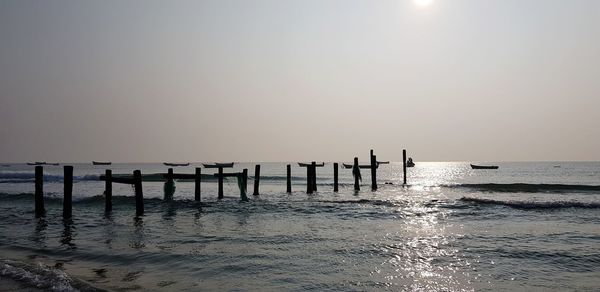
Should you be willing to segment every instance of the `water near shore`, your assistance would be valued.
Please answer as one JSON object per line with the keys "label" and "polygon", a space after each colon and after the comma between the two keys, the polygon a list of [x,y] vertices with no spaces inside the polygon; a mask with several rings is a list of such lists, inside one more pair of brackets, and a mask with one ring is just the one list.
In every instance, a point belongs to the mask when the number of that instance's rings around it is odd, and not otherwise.
{"label": "water near shore", "polygon": [[[104,215],[103,182],[97,180],[107,166],[75,164],[73,220],[62,221],[62,166],[44,166],[47,217],[35,220],[33,210],[33,166],[13,165],[0,168],[0,279],[10,279],[46,290],[64,291],[104,289],[120,291],[184,290],[345,290],[435,290],[458,291],[485,290],[594,291],[600,288],[600,163],[555,163],[498,163],[500,170],[471,170],[468,163],[419,163],[408,172],[409,187],[402,186],[402,164],[381,165],[378,172],[379,190],[371,193],[369,172],[363,170],[364,185],[359,193],[353,192],[351,170],[340,169],[340,193],[332,193],[333,171],[330,163],[318,169],[318,193],[305,195],[305,170],[293,165],[293,193],[285,194],[285,163],[262,163],[261,195],[240,203],[237,182],[232,179],[225,184],[225,200],[216,200],[216,182],[202,183],[202,204],[195,204],[193,183],[176,182],[175,202],[163,202],[163,183],[144,182],[146,214],[136,219],[132,186],[114,184],[113,213]],[[157,164],[116,164],[108,167],[116,174],[139,169],[144,173],[165,172],[167,167]],[[234,171],[249,168],[249,190],[252,185],[253,164],[236,164]],[[176,168],[176,172],[193,173],[193,165]]]}

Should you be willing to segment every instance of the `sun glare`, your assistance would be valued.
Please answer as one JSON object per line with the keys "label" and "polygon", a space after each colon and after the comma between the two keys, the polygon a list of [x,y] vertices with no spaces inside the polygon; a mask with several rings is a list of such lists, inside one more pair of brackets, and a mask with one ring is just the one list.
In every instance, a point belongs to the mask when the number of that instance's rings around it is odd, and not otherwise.
{"label": "sun glare", "polygon": [[428,6],[432,4],[434,0],[413,0],[416,5],[420,7],[424,7]]}

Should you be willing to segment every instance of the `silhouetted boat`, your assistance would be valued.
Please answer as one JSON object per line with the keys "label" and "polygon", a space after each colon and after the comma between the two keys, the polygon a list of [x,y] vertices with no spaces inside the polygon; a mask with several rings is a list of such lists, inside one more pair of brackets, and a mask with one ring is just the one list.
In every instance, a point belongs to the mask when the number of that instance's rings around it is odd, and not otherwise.
{"label": "silhouetted boat", "polygon": [[493,166],[489,165],[491,166],[476,165],[470,164],[471,168],[474,169],[497,169],[500,167],[498,166]]}
{"label": "silhouetted boat", "polygon": [[191,164],[189,163],[168,163],[164,162],[163,164],[167,166],[172,166],[176,167],[181,166],[188,166]]}
{"label": "silhouetted boat", "polygon": [[[344,168],[348,169],[352,169],[353,168],[353,164],[344,164],[346,163],[342,164]],[[359,168],[364,169],[370,169],[371,165],[367,165],[363,164],[364,165],[359,165]],[[377,169],[379,165],[378,163],[377,167]]]}
{"label": "silhouetted boat", "polygon": [[415,164],[413,160],[412,161],[412,157],[409,157],[407,161],[406,162],[406,167],[415,167]]}
{"label": "silhouetted boat", "polygon": [[381,164],[388,164],[391,162],[387,161],[379,161],[376,163]]}
{"label": "silhouetted boat", "polygon": [[46,165],[57,166],[60,164],[58,163],[46,163]]}
{"label": "silhouetted boat", "polygon": [[206,164],[202,163],[202,165],[206,168],[219,168],[221,167],[226,168],[233,167],[234,163],[235,162],[230,162],[232,163],[222,163]]}
{"label": "silhouetted boat", "polygon": [[92,161],[92,164],[95,165],[110,165],[113,163],[111,162],[106,162]]}
{"label": "silhouetted boat", "polygon": [[27,163],[27,165],[45,165],[48,163],[44,162],[35,162],[31,163]]}
{"label": "silhouetted boat", "polygon": [[[301,167],[306,167],[312,164],[310,163],[299,163],[297,164]],[[316,166],[318,167],[322,167],[326,164],[323,162],[321,163],[316,163]]]}

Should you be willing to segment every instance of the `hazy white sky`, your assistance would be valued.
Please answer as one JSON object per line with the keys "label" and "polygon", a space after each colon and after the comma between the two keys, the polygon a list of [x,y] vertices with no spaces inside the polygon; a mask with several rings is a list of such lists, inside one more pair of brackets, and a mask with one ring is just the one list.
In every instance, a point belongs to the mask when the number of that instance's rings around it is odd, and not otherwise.
{"label": "hazy white sky", "polygon": [[419,6],[415,0],[341,0],[89,1],[54,1],[0,0],[0,161],[86,161],[95,160],[130,161],[287,161],[302,160],[349,161],[357,154],[365,159],[369,149],[374,148],[380,160],[400,160],[403,147],[416,161],[457,160],[461,161],[538,160],[600,160],[600,0],[435,0],[428,6]]}

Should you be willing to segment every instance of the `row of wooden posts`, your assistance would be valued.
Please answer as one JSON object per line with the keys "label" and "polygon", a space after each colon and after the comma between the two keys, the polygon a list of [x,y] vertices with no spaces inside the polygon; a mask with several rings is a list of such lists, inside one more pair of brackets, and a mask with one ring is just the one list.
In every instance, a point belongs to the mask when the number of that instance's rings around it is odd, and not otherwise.
{"label": "row of wooden posts", "polygon": [[[142,175],[140,170],[134,170],[132,178],[120,177],[113,177],[111,169],[107,169],[104,176],[100,176],[100,180],[105,180],[105,211],[108,212],[112,211],[112,183],[119,183],[133,185],[135,191],[136,215],[140,216],[144,214],[144,206],[142,184]],[[64,166],[64,185],[63,218],[72,218],[73,166]],[[246,169],[239,173],[224,173],[223,168],[232,166],[218,166],[218,172],[213,175],[218,178],[218,199],[223,199],[223,177],[241,177],[241,182],[240,195],[242,200],[247,201],[246,191],[248,176],[248,170]],[[193,179],[195,184],[194,191],[195,197],[195,201],[201,202],[201,168],[196,168],[194,174],[174,173],[171,167],[164,176],[167,182],[173,184],[175,179]],[[44,216],[45,210],[43,192],[43,166],[35,166],[35,213],[36,217]],[[361,168],[366,168],[371,170],[371,190],[377,191],[377,181],[376,176],[378,163],[371,149],[370,165],[359,165],[357,156],[354,158],[353,171],[354,172]],[[304,166],[307,168],[307,195],[317,191],[316,174],[316,167],[324,167],[313,162]],[[259,196],[260,171],[260,165],[255,165],[255,171],[253,196]],[[287,164],[287,185],[286,189],[287,193],[292,193],[291,182],[291,165]],[[334,177],[334,192],[338,192],[338,163],[333,163]],[[403,182],[406,186],[406,150],[403,150]],[[354,191],[360,191],[360,177],[354,174]]]}

